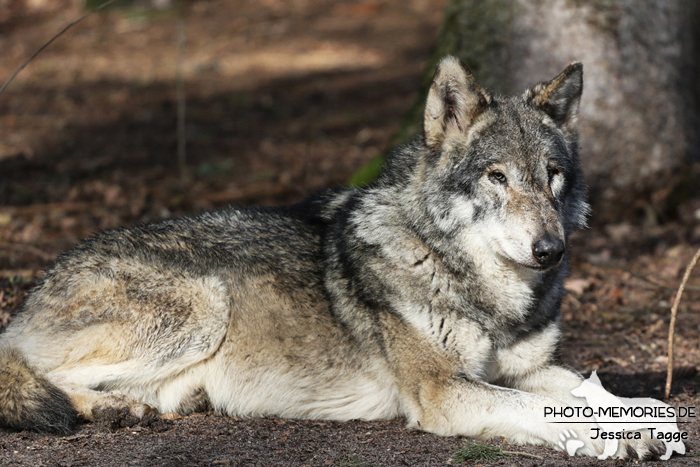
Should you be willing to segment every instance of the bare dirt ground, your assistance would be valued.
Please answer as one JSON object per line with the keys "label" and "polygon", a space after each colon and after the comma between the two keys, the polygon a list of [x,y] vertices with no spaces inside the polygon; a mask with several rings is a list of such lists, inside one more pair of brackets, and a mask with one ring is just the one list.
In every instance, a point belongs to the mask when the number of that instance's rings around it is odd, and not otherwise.
{"label": "bare dirt ground", "polygon": [[[39,272],[60,252],[97,230],[231,205],[294,203],[315,190],[343,182],[354,171],[384,149],[414,97],[440,23],[445,0],[375,1],[274,0],[200,1],[188,3],[185,11],[187,40],[183,62],[187,96],[187,171],[181,177],[176,158],[176,107],[177,15],[171,11],[116,10],[90,17],[46,50],[0,97],[0,324],[7,325]],[[207,413],[171,420],[162,418],[145,426],[119,427],[105,422],[82,425],[73,436],[63,437],[0,430],[0,465],[103,466],[140,465],[245,465],[276,466],[445,465],[466,439],[442,438],[404,428],[403,421],[337,423],[269,418],[244,420]],[[574,266],[563,308],[562,360],[580,372],[598,371],[604,385],[620,396],[662,398],[665,377],[669,312],[682,272],[700,242],[699,200],[688,200],[679,210],[679,218],[659,226],[653,223],[600,225],[576,235],[572,243]],[[8,77],[27,56],[80,12],[67,1],[21,14],[0,4],[0,78]],[[700,271],[696,271],[681,304],[676,329],[675,376],[671,404],[700,407]],[[509,445],[499,438],[490,444],[540,457],[514,455],[472,465],[617,465],[621,462],[573,459],[550,449]],[[689,433],[688,456],[672,458],[670,465],[697,465],[700,448],[700,424],[692,418],[681,426]]]}

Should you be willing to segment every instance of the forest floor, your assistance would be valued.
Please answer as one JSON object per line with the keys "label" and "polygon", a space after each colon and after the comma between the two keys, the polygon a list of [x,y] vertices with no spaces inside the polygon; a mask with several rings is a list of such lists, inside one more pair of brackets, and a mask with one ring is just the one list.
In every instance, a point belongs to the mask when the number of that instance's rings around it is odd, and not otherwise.
{"label": "forest floor", "polygon": [[[177,14],[172,11],[114,10],[87,18],[41,54],[0,97],[0,327],[10,322],[38,274],[62,251],[98,230],[234,205],[292,203],[323,187],[338,185],[386,147],[413,101],[435,40],[446,0],[375,0],[340,2],[319,0],[202,1],[187,3],[183,70],[187,99],[187,153],[184,173],[178,166],[176,143]],[[440,437],[404,428],[404,420],[348,423],[278,419],[239,419],[204,413],[176,419],[160,419],[148,425],[118,428],[106,422],[81,425],[74,435],[66,437],[0,430],[0,465],[64,466],[179,465],[323,466],[446,465],[467,439]],[[700,208],[695,216],[660,224],[596,224],[572,238],[573,269],[563,307],[562,361],[586,375],[596,369],[605,386],[619,396],[663,398],[670,310],[681,276],[700,241]],[[695,272],[681,302],[676,327],[675,373],[671,404],[700,407],[700,271]],[[66,5],[42,11],[0,15],[0,77],[8,77],[30,53],[80,13]],[[469,461],[467,465],[616,465],[621,461],[576,458],[545,448],[510,445],[503,438],[484,443],[539,457],[513,455],[490,461]],[[670,465],[697,465],[700,448],[700,422],[690,418],[681,427],[691,436],[686,445],[689,455],[671,458]],[[697,199],[689,204],[691,211],[700,207]]]}

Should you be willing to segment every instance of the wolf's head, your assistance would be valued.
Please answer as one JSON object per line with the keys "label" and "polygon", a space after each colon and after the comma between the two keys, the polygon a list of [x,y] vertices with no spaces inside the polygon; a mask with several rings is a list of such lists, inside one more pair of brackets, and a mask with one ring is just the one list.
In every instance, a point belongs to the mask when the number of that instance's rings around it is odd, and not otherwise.
{"label": "wolf's head", "polygon": [[417,186],[424,209],[439,235],[451,238],[453,247],[468,249],[479,248],[488,249],[502,259],[528,268],[543,270],[558,266],[565,252],[568,234],[585,225],[588,208],[585,199],[585,189],[577,153],[577,134],[575,126],[582,88],[582,64],[573,63],[551,81],[538,84],[520,96],[506,97],[493,95],[481,87],[464,64],[454,57],[446,57],[439,63],[426,103],[424,118],[424,150],[416,164]]}

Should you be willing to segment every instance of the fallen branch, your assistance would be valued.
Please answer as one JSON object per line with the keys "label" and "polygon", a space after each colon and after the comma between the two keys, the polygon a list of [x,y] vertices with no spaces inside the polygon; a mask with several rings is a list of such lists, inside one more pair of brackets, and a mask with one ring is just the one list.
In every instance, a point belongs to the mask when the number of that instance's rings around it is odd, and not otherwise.
{"label": "fallen branch", "polygon": [[12,215],[29,215],[46,214],[58,212],[64,213],[73,212],[79,212],[102,206],[103,204],[98,203],[80,202],[61,202],[57,203],[37,204],[22,206],[0,206],[0,213]]}
{"label": "fallen branch", "polygon": [[[269,197],[274,198],[297,195],[307,195],[306,191],[302,190],[295,186],[276,183],[266,182],[262,183],[254,183],[242,188],[230,188],[222,191],[197,195],[197,199],[213,203],[234,203],[251,199]],[[105,203],[95,202],[56,202],[58,203],[35,204],[23,206],[0,206],[0,214],[19,215],[32,215],[58,213],[67,213],[84,212],[105,207]],[[313,186],[314,191],[323,187],[321,186]]]}
{"label": "fallen branch", "polygon": [[674,333],[676,317],[682,294],[685,288],[691,272],[700,258],[700,247],[687,267],[677,293],[675,299],[671,312],[671,318],[669,327],[668,348],[667,378],[666,382],[664,398],[669,400],[672,381],[673,363],[673,347]]}
{"label": "fallen branch", "polygon": [[10,269],[6,270],[0,270],[0,278],[9,279],[15,277],[20,277],[30,279],[30,280],[36,277],[39,271],[35,269],[23,269],[19,270],[15,269]]}
{"label": "fallen branch", "polygon": [[55,259],[55,255],[46,252],[32,245],[19,243],[0,242],[0,249],[4,249],[23,252],[29,253],[42,259],[46,261],[50,261]]}
{"label": "fallen branch", "polygon": [[256,183],[243,188],[231,188],[223,191],[201,195],[199,198],[205,201],[213,203],[225,203],[223,202],[233,203],[249,199],[268,197],[279,197],[285,195],[292,195],[302,193],[299,189],[293,186],[278,184],[280,183]]}

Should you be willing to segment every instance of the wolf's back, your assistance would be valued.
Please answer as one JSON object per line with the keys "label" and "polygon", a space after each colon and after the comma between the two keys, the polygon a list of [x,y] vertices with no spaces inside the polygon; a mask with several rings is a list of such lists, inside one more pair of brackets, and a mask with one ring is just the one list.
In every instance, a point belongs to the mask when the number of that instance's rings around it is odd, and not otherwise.
{"label": "wolf's back", "polygon": [[0,348],[0,426],[4,426],[17,429],[29,429],[60,434],[70,433],[77,420],[77,413],[67,395],[29,366],[26,360],[18,350],[10,347]]}

